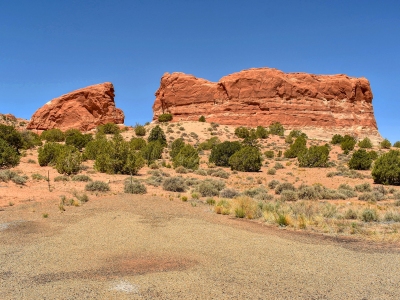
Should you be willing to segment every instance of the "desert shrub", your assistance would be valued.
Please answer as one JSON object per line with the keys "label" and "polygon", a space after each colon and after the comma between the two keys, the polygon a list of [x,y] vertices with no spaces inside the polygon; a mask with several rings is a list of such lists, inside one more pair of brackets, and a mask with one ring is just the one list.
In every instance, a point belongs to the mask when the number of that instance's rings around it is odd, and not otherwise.
{"label": "desert shrub", "polygon": [[224,188],[219,192],[219,196],[222,198],[226,198],[230,199],[235,198],[238,194],[239,196],[239,192],[234,189],[230,188]]}
{"label": "desert shrub", "polygon": [[46,130],[43,132],[42,132],[40,136],[42,140],[44,140],[48,142],[61,142],[65,141],[65,136],[63,132],[59,129],[49,129],[51,130]]}
{"label": "desert shrub", "polygon": [[282,163],[277,162],[275,163],[273,168],[277,170],[286,168],[281,164]]}
{"label": "desert shrub", "polygon": [[11,177],[11,181],[15,183],[16,184],[20,185],[24,185],[26,182],[28,178],[26,175],[22,176],[18,175]]}
{"label": "desert shrub", "polygon": [[35,147],[36,146],[42,146],[42,141],[39,135],[30,131],[26,130],[25,130],[21,132],[20,133],[23,143],[23,149],[30,149]]}
{"label": "desert shrub", "polygon": [[236,218],[244,218],[253,219],[258,217],[261,216],[261,211],[258,206],[256,202],[252,199],[248,197],[244,196],[243,196],[236,198],[233,202],[233,206]]}
{"label": "desert shrub", "polygon": [[161,122],[168,122],[172,120],[173,119],[173,115],[169,113],[164,113],[160,115],[159,114],[158,121]]}
{"label": "desert shrub", "polygon": [[134,129],[136,136],[145,136],[146,132],[146,130],[144,126],[139,124],[136,124],[134,128]]}
{"label": "desert shrub", "polygon": [[389,211],[387,212],[386,212],[384,217],[385,221],[390,222],[400,222],[400,213],[398,212],[393,211]]}
{"label": "desert shrub", "polygon": [[249,146],[254,147],[261,148],[257,137],[254,129],[251,129],[249,132],[249,136],[245,137],[242,141],[242,146]]}
{"label": "desert shrub", "polygon": [[105,192],[110,190],[109,184],[105,182],[101,181],[93,181],[86,184],[85,189],[87,191],[94,191]]}
{"label": "desert shrub", "polygon": [[179,167],[175,168],[175,172],[181,174],[186,174],[190,171],[189,170],[182,166],[177,166]]}
{"label": "desert shrub", "polygon": [[290,190],[283,190],[280,195],[281,197],[281,201],[297,201],[299,198],[297,192]]}
{"label": "desert shrub", "polygon": [[348,185],[344,185],[346,186],[344,187],[341,185],[340,185],[337,191],[338,193],[343,195],[347,197],[345,198],[352,198],[357,196],[357,193],[350,187],[350,189],[346,187],[349,187]]}
{"label": "desert shrub", "polygon": [[119,129],[118,125],[117,125],[113,123],[105,123],[107,124],[99,125],[97,128],[97,132],[104,134],[116,134],[120,133],[120,129]]}
{"label": "desert shrub", "polygon": [[384,139],[380,144],[380,147],[384,149],[390,149],[391,147],[391,143],[388,139]]}
{"label": "desert shrub", "polygon": [[396,141],[393,145],[393,147],[398,148],[400,148],[400,141]]}
{"label": "desert shrub", "polygon": [[369,155],[373,162],[374,161],[379,157],[379,156],[377,152],[373,150],[372,150],[368,152]]}
{"label": "desert shrub", "polygon": [[358,216],[357,212],[351,209],[349,209],[345,212],[344,217],[346,219],[355,220],[359,217]]}
{"label": "desert shrub", "polygon": [[88,182],[93,180],[88,176],[86,175],[81,175],[83,174],[79,175],[76,175],[72,177],[72,178],[73,181]]}
{"label": "desert shrub", "polygon": [[100,137],[87,143],[87,144],[83,153],[83,159],[85,160],[89,159],[91,160],[95,160],[99,154],[104,153],[109,153],[113,150],[111,149],[112,145],[105,137]]}
{"label": "desert shrub", "polygon": [[302,152],[307,151],[306,143],[307,143],[306,139],[303,137],[298,137],[295,141],[290,147],[289,149],[284,152],[284,157],[289,158],[296,158]]}
{"label": "desert shrub", "polygon": [[368,149],[373,147],[373,145],[371,141],[368,137],[366,137],[358,143],[358,146],[361,148],[368,148]]}
{"label": "desert shrub", "polygon": [[264,152],[264,154],[266,158],[270,159],[274,158],[274,151],[272,150],[268,150]]}
{"label": "desert shrub", "polygon": [[164,132],[160,126],[158,125],[156,125],[150,132],[149,136],[148,137],[148,143],[158,141],[161,145],[165,146],[167,144],[166,141],[166,137]]}
{"label": "desert shrub", "polygon": [[275,189],[280,183],[279,181],[274,179],[275,180],[271,180],[268,184],[268,187],[271,189]]}
{"label": "desert shrub", "polygon": [[0,124],[0,139],[4,140],[8,145],[8,146],[12,148],[13,148],[18,154],[20,149],[24,147],[24,142],[21,135],[13,126],[9,126],[2,124]]}
{"label": "desert shrub", "polygon": [[186,144],[181,148],[179,152],[173,159],[173,164],[174,168],[179,167],[177,166],[182,166],[188,169],[194,170],[198,169],[200,160],[199,155],[197,151],[192,145],[188,144]]}
{"label": "desert shrub", "polygon": [[275,194],[280,194],[283,192],[281,191],[288,190],[295,191],[296,189],[293,184],[286,182],[279,184],[275,187]]}
{"label": "desert shrub", "polygon": [[130,149],[133,150],[139,150],[143,149],[146,145],[147,144],[145,140],[142,138],[132,138],[130,141]]}
{"label": "desert shrub", "polygon": [[267,200],[272,200],[273,198],[273,196],[269,194],[268,193],[268,189],[263,186],[258,186],[244,191],[242,194],[260,201]]}
{"label": "desert shrub", "polygon": [[241,146],[239,142],[234,142],[226,141],[224,142],[216,145],[212,148],[211,153],[209,158],[209,162],[213,163],[217,166],[229,166],[229,160],[234,153],[238,152],[241,148]]}
{"label": "desert shrub", "polygon": [[260,139],[264,139],[268,138],[268,131],[262,126],[257,126],[255,133],[256,137]]}
{"label": "desert shrub", "polygon": [[184,192],[186,191],[186,187],[185,180],[181,177],[169,177],[171,178],[166,178],[163,183],[163,189],[167,191],[178,192]]}
{"label": "desert shrub", "polygon": [[389,152],[382,155],[376,160],[372,172],[372,176],[375,183],[395,185],[400,185],[400,151],[396,150],[390,150]]}
{"label": "desert shrub", "polygon": [[269,125],[269,133],[273,135],[283,136],[284,134],[284,128],[282,124],[278,122],[276,122]]}
{"label": "desert shrub", "polygon": [[146,179],[146,183],[153,186],[157,187],[161,185],[163,183],[164,179],[161,175],[154,175]]}
{"label": "desert shrub", "polygon": [[162,158],[163,146],[163,144],[159,143],[161,142],[157,140],[155,141],[149,142],[146,146],[141,149],[141,153],[143,157],[147,162],[148,166],[156,160]]}
{"label": "desert shrub", "polygon": [[47,177],[42,175],[38,173],[35,173],[31,175],[32,179],[35,180],[47,180]]}
{"label": "desert shrub", "polygon": [[69,175],[78,173],[80,171],[80,167],[82,160],[80,152],[75,148],[76,147],[66,145],[62,147],[58,153],[56,160],[55,165],[56,170],[61,174],[64,174]]}
{"label": "desert shrub", "polygon": [[178,155],[180,151],[185,145],[185,143],[183,139],[181,138],[177,138],[179,139],[174,140],[171,145],[171,149],[169,154],[170,154],[171,159],[173,159]]}
{"label": "desert shrub", "polygon": [[51,142],[47,142],[46,144],[38,149],[38,161],[40,166],[55,165],[56,163],[57,158],[64,146],[57,143]]}
{"label": "desert shrub", "polygon": [[385,199],[385,195],[378,191],[373,191],[371,192],[366,192],[358,196],[358,199],[362,201],[368,201],[373,202],[380,201]]}
{"label": "desert shrub", "polygon": [[365,222],[369,222],[378,221],[378,216],[376,210],[372,209],[364,209],[361,214],[361,220]]}
{"label": "desert shrub", "polygon": [[321,198],[321,196],[319,192],[312,186],[308,186],[305,185],[301,186],[300,186],[297,192],[298,198],[304,200],[316,200],[320,198]]}
{"label": "desert shrub", "polygon": [[124,191],[125,193],[134,194],[145,194],[147,193],[147,189],[146,186],[139,181],[137,180],[132,180],[132,181],[128,178],[124,183]]}
{"label": "desert shrub", "polygon": [[200,116],[198,121],[201,122],[205,122],[206,120],[206,119],[203,115],[201,116]]}
{"label": "desert shrub", "polygon": [[230,212],[231,206],[230,201],[229,203],[226,199],[222,199],[216,204],[215,208],[215,212],[218,214],[228,215]]}
{"label": "desert shrub", "polygon": [[20,161],[20,157],[15,149],[9,145],[6,141],[1,138],[0,139],[0,169],[5,168],[9,168],[14,167],[18,165]]}
{"label": "desert shrub", "polygon": [[353,150],[356,144],[356,141],[354,137],[347,135],[346,134],[343,138],[342,142],[340,143],[341,149],[345,152],[343,153],[348,154],[349,152],[349,151]]}
{"label": "desert shrub", "polygon": [[120,173],[127,174],[136,175],[139,171],[145,164],[145,162],[140,152],[132,152],[132,151],[128,153],[128,154],[122,170]]}
{"label": "desert shrub", "polygon": [[267,170],[267,174],[270,175],[275,175],[276,173],[276,169],[274,168],[270,168]]}
{"label": "desert shrub", "polygon": [[355,151],[352,156],[349,162],[348,163],[350,169],[361,170],[369,170],[372,164],[372,159],[368,152],[364,149],[360,149],[356,151]]}
{"label": "desert shrub", "polygon": [[206,140],[206,141],[199,144],[198,149],[199,151],[204,150],[210,150],[216,145],[221,143],[218,137],[213,137],[211,138]]}
{"label": "desert shrub", "polygon": [[68,176],[63,175],[59,176],[56,176],[54,179],[55,182],[61,182],[70,181],[70,177]]}
{"label": "desert shrub", "polygon": [[199,169],[194,172],[194,173],[198,175],[205,176],[207,176],[207,171],[206,171],[202,169]]}
{"label": "desert shrub", "polygon": [[355,190],[358,192],[368,192],[372,191],[371,185],[368,183],[362,183],[364,184],[357,185],[355,186]]}
{"label": "desert shrub", "polygon": [[219,168],[220,169],[211,169],[212,171],[210,174],[211,176],[216,177],[227,179],[229,178],[230,174],[224,170]]}
{"label": "desert shrub", "polygon": [[262,162],[261,153],[259,149],[254,147],[246,146],[241,149],[233,154],[229,159],[229,164],[232,170],[242,171],[247,172],[258,172],[262,166]]}
{"label": "desert shrub", "polygon": [[301,137],[307,140],[308,138],[308,136],[300,130],[293,130],[289,133],[288,137],[294,138],[298,139],[297,138]]}
{"label": "desert shrub", "polygon": [[79,130],[73,129],[65,131],[65,144],[67,145],[71,145],[75,147],[80,150],[85,147],[89,142],[93,140],[93,138],[91,134],[82,134]]}
{"label": "desert shrub", "polygon": [[10,180],[14,177],[19,175],[15,172],[7,169],[8,170],[0,170],[0,181],[5,182],[11,181]]}
{"label": "desert shrub", "polygon": [[250,136],[250,132],[248,128],[241,126],[237,128],[236,128],[234,133],[235,133],[236,136],[240,138],[244,138],[243,139]]}
{"label": "desert shrub", "polygon": [[329,150],[325,145],[323,146],[312,146],[305,151],[300,152],[298,155],[299,166],[302,167],[326,167],[328,166],[329,154]]}
{"label": "desert shrub", "polygon": [[198,192],[204,197],[213,196],[218,196],[220,191],[224,189],[225,185],[224,181],[216,180],[206,179],[199,184],[197,188]]}
{"label": "desert shrub", "polygon": [[341,144],[343,140],[343,136],[339,134],[336,134],[332,137],[331,144]]}

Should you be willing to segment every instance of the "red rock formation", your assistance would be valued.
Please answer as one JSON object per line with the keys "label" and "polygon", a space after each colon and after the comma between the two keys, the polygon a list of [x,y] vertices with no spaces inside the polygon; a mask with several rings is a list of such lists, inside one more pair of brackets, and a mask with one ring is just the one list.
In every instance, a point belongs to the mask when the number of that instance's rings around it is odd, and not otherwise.
{"label": "red rock formation", "polygon": [[165,111],[174,115],[173,121],[188,120],[197,120],[201,115],[205,116],[207,121],[228,125],[267,126],[274,122],[279,122],[289,129],[301,129],[315,136],[319,133],[327,135],[334,133],[349,133],[361,136],[368,135],[380,139],[373,112],[372,101],[373,97],[368,79],[362,78],[354,78],[343,75],[315,75],[304,73],[285,73],[275,69],[262,68],[246,70],[223,77],[216,83],[181,73],[164,74],[159,88],[156,93],[156,99],[153,106],[154,120]]}
{"label": "red rock formation", "polygon": [[86,131],[94,128],[99,125],[111,122],[111,123],[124,124],[124,116],[123,111],[115,107],[114,98],[114,88],[112,83],[107,82],[83,88],[69,93],[48,102],[34,113],[27,128],[30,129],[45,130],[55,128],[60,129],[64,131],[70,129],[78,129],[82,131]]}

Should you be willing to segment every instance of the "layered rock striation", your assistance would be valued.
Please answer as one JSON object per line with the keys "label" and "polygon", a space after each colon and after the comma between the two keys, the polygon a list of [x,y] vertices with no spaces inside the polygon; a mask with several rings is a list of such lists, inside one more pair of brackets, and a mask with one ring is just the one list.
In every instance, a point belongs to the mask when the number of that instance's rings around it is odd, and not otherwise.
{"label": "layered rock striation", "polygon": [[64,131],[70,129],[77,129],[83,131],[87,131],[100,125],[108,123],[124,124],[124,114],[121,109],[115,108],[114,95],[114,88],[112,83],[107,82],[105,83],[89,86],[63,95],[48,102],[34,113],[27,127],[28,129],[45,130],[56,128],[60,129]]}
{"label": "layered rock striation", "polygon": [[207,121],[228,125],[267,126],[274,122],[279,122],[289,129],[300,129],[316,137],[322,138],[330,136],[335,133],[352,134],[360,137],[369,136],[377,140],[381,139],[374,116],[372,102],[373,97],[368,79],[362,78],[355,78],[344,75],[316,75],[304,73],[285,73],[276,69],[266,68],[259,68],[246,70],[223,77],[216,83],[181,73],[165,73],[161,79],[160,87],[155,94],[156,98],[153,107],[153,119],[157,119],[160,114],[168,112],[174,115],[173,121],[196,120],[203,114]]}

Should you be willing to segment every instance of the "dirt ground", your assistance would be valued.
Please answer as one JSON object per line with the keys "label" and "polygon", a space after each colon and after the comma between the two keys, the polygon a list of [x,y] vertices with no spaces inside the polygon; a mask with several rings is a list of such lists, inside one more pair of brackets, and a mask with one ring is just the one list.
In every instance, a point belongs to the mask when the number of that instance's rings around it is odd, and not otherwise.
{"label": "dirt ground", "polygon": [[[0,212],[0,299],[399,299],[400,270],[400,250],[392,246],[382,245],[290,231],[261,225],[254,222],[213,213],[208,205],[202,204],[193,207],[177,199],[172,200],[148,195],[109,195],[93,199],[81,207],[69,206],[62,214],[58,208],[59,200],[39,201],[28,201],[19,205],[3,207]],[[43,212],[48,213],[48,218],[43,218]]]}

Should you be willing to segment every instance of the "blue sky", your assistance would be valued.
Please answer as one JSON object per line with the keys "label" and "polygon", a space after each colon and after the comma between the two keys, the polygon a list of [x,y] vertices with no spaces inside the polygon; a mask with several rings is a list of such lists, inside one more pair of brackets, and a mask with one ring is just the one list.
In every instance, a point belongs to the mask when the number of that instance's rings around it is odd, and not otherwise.
{"label": "blue sky", "polygon": [[109,81],[115,85],[117,107],[124,109],[126,125],[151,121],[154,94],[164,73],[178,71],[215,81],[228,74],[252,67],[272,67],[288,72],[306,72],[318,74],[345,74],[369,79],[374,96],[373,103],[379,131],[393,142],[400,139],[400,107],[398,83],[400,72],[400,1],[339,1],[299,1],[237,1],[233,0],[139,1],[106,1],[98,0],[63,1],[37,0],[23,1],[16,0],[0,2],[0,111],[29,119],[36,110],[48,101],[70,91],[93,84]]}

